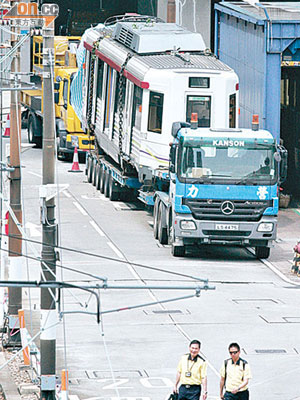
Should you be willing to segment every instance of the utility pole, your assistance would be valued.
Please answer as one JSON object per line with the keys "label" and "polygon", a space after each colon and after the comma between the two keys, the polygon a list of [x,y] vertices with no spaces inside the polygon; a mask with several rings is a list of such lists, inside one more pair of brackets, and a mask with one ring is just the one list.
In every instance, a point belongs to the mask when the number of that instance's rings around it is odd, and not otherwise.
{"label": "utility pole", "polygon": [[[22,224],[21,188],[20,154],[21,140],[21,112],[19,92],[16,90],[11,90],[10,118],[10,166],[15,169],[10,173],[10,206],[17,219],[18,223]],[[18,280],[22,279],[23,270],[22,245],[22,235],[13,219],[9,214],[9,239],[8,244],[10,261],[9,270],[9,280]],[[19,327],[18,310],[22,308],[22,288],[18,288],[14,287],[9,289],[8,303],[9,325],[8,338],[6,346],[21,346],[21,341]],[[17,79],[17,73],[20,67],[20,50],[18,49],[11,63],[11,73]],[[15,35],[16,29],[13,25],[11,27],[12,32],[11,37],[11,47],[14,47],[18,40],[18,36]],[[11,5],[12,7],[18,2],[12,1]]]}
{"label": "utility pole", "polygon": [[[53,185],[55,180],[55,137],[54,114],[54,96],[53,92],[54,66],[54,21],[47,27],[43,26],[43,136],[43,184],[42,189],[47,192],[48,185]],[[55,378],[56,360],[56,329],[55,324],[57,319],[55,299],[56,289],[47,289],[43,288],[41,291],[41,328],[45,329],[40,338],[41,366],[41,400],[55,400],[56,376]],[[46,197],[41,197],[42,242],[43,242],[41,257],[42,261],[41,267],[42,271],[41,281],[54,281],[56,274],[56,256],[55,249],[57,237],[57,227],[55,219],[55,201],[54,196]]]}

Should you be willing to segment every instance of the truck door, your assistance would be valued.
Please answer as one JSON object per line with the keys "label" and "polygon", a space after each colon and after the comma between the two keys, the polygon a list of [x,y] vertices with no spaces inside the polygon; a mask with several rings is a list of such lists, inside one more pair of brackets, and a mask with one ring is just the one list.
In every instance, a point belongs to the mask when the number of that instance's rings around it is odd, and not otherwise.
{"label": "truck door", "polygon": [[69,86],[69,80],[65,78],[63,81],[63,93],[62,91],[63,103],[61,109],[61,118],[63,121],[67,130],[68,130],[68,114],[67,112],[68,108],[68,104]]}

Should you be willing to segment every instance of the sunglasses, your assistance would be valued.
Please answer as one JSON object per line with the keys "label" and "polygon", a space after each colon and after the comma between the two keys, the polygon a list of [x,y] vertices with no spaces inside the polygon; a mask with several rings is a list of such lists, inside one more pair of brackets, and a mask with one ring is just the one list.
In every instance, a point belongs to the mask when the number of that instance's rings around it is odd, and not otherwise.
{"label": "sunglasses", "polygon": [[229,353],[234,355],[238,353],[240,351],[229,351]]}

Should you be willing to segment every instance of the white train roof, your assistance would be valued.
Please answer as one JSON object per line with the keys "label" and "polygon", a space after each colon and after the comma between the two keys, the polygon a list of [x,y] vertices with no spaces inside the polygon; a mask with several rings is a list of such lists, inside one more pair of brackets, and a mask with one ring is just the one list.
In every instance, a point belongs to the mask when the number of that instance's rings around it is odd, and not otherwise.
{"label": "white train roof", "polygon": [[162,23],[126,22],[120,22],[116,24],[113,33],[113,38],[125,46],[139,54],[153,53],[169,51],[176,49],[182,51],[203,51],[206,47],[201,34],[191,32],[176,24],[172,23]]}
{"label": "white train roof", "polygon": [[[123,23],[117,23],[116,27],[139,25],[143,26],[135,34],[144,40],[151,42],[152,50],[144,54],[139,54],[123,44],[112,38],[108,31],[96,29],[89,31],[84,44],[87,49],[91,51],[95,47],[95,52],[97,56],[119,71],[127,58],[128,54],[132,57],[127,61],[124,74],[128,73],[142,82],[145,78],[146,73],[151,69],[166,70],[195,70],[224,72],[233,70],[209,53],[205,52],[203,47],[199,47],[199,38],[199,34],[193,34],[175,24],[161,23],[156,23],[148,26],[143,23]],[[173,38],[183,36],[190,39],[196,35],[198,46],[193,44],[194,50],[189,52],[179,51],[166,51],[157,45],[159,41],[164,41],[170,33]],[[149,37],[150,33],[154,33],[153,37]],[[154,37],[160,40],[153,40]],[[177,37],[175,32],[179,32]],[[193,48],[189,45],[189,49]]]}

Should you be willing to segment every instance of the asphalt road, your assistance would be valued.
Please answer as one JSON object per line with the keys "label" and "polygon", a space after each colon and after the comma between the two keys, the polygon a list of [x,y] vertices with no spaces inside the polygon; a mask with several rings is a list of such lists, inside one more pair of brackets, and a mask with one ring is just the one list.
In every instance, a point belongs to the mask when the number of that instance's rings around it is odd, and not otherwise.
{"label": "asphalt road", "polygon": [[[242,355],[250,364],[253,376],[250,387],[252,400],[300,400],[299,378],[300,366],[299,318],[299,291],[283,281],[245,249],[223,247],[204,247],[183,258],[172,258],[169,246],[161,246],[154,240],[151,226],[152,216],[148,211],[135,204],[108,201],[88,182],[84,173],[69,173],[71,164],[59,161],[57,165],[57,183],[70,185],[58,195],[56,203],[60,245],[73,251],[61,250],[61,268],[57,267],[57,279],[79,284],[103,284],[100,278],[105,277],[109,285],[131,286],[194,286],[203,284],[194,278],[208,279],[217,289],[209,291],[201,291],[201,296],[173,302],[102,314],[100,326],[96,321],[96,316],[85,312],[95,313],[96,308],[95,299],[81,290],[64,290],[62,309],[67,312],[57,330],[57,375],[64,367],[69,370],[71,400],[152,400],[167,399],[172,389],[179,357],[188,350],[189,340],[197,338],[202,342],[201,352],[209,362],[208,380],[209,400],[219,399],[219,371],[222,361],[228,357],[227,347],[230,342],[237,341],[242,346]],[[23,193],[26,225],[29,239],[41,241],[40,233],[38,188],[41,183],[41,149],[29,149],[22,154]],[[101,312],[195,294],[195,290],[122,289],[99,289]],[[31,290],[31,301],[34,330],[38,329],[38,316],[39,294],[37,290]],[[27,266],[31,280],[39,278],[39,263],[29,260]],[[93,274],[93,278],[65,268]],[[40,254],[41,247],[33,242],[36,254]],[[33,256],[33,249],[28,245],[28,254]],[[26,304],[29,308],[28,294],[26,290]],[[94,254],[88,256],[80,251]]]}

